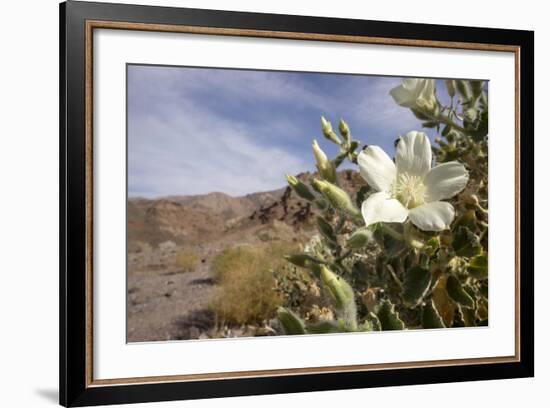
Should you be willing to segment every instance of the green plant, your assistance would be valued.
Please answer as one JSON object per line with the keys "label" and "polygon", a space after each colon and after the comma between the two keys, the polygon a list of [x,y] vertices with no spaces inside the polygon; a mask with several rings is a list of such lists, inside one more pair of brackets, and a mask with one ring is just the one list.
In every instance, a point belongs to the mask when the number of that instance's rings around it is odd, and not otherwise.
{"label": "green plant", "polygon": [[196,269],[199,262],[199,258],[197,254],[193,251],[189,249],[186,249],[176,255],[176,265],[181,271],[186,272],[191,272]]}
{"label": "green plant", "polygon": [[[287,175],[289,184],[299,196],[315,205],[323,213],[318,219],[319,234],[301,252],[288,255],[287,260],[295,267],[307,272],[321,289],[321,304],[330,306],[333,318],[311,323],[294,304],[276,310],[284,333],[291,334],[477,326],[488,325],[488,176],[488,98],[482,81],[448,80],[444,82],[451,100],[447,107],[438,100],[434,79],[408,79],[389,92],[397,104],[410,110],[422,123],[423,127],[436,129],[438,136],[434,147],[424,132],[411,131],[397,140],[394,161],[380,147],[372,146],[357,150],[363,144],[352,136],[349,125],[341,119],[337,135],[328,120],[321,118],[322,132],[326,139],[339,147],[339,153],[331,161],[315,140],[312,146],[319,173],[308,182]],[[346,159],[356,166],[368,185],[355,191],[347,191],[338,185],[337,169]]]}

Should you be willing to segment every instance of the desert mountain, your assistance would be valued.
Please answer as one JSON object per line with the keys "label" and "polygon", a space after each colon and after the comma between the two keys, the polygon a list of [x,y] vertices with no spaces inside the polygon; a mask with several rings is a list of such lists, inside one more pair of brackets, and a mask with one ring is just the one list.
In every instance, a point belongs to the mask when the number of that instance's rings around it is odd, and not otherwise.
{"label": "desert mountain", "polygon": [[[201,195],[185,196],[171,196],[155,199],[132,198],[128,200],[127,210],[128,214],[128,236],[129,252],[133,251],[143,243],[154,246],[166,241],[172,241],[178,244],[195,244],[217,239],[222,235],[237,233],[245,234],[259,227],[275,223],[284,224],[296,230],[311,228],[316,209],[306,201],[301,199],[288,187],[271,191],[254,193],[239,197],[235,197],[218,192]],[[338,175],[340,186],[347,190],[364,182],[352,170],[343,170]],[[310,179],[312,173],[303,173],[297,176],[304,181]]]}

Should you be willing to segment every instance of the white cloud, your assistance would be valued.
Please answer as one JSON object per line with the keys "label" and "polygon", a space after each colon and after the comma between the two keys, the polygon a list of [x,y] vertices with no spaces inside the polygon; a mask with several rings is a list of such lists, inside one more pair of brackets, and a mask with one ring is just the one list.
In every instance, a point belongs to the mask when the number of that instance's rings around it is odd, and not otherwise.
{"label": "white cloud", "polygon": [[[389,90],[401,82],[400,78],[349,76],[343,82],[341,75],[330,82],[319,79],[307,82],[303,76],[264,71],[190,69],[134,66],[130,70],[129,87],[129,195],[154,196],[181,194],[201,194],[216,191],[237,195],[280,188],[285,184],[284,175],[313,169],[313,160],[310,153],[311,138],[322,138],[318,118],[323,113],[336,121],[340,114],[349,122],[355,136],[365,143],[390,147],[400,133],[419,128],[420,123],[409,111],[395,104],[389,94]],[[307,119],[301,113],[306,111]]]}
{"label": "white cloud", "polygon": [[178,194],[202,194],[214,191],[219,191],[234,195],[243,195],[251,192],[271,190],[285,186],[284,172],[295,173],[305,170],[310,165],[301,158],[279,148],[266,146],[256,141],[254,135],[256,131],[245,124],[232,122],[216,116],[198,106],[185,103],[176,110],[166,108],[162,119],[152,115],[144,115],[136,118],[130,127],[129,154],[129,194],[136,196],[158,196]]}

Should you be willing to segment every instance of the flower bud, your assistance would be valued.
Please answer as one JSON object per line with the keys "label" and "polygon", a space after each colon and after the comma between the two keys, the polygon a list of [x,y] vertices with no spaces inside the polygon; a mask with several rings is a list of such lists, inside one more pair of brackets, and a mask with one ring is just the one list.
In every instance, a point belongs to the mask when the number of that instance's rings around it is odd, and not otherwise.
{"label": "flower bud", "polygon": [[345,139],[348,144],[351,142],[351,135],[349,127],[347,123],[342,119],[340,119],[339,126],[339,130],[341,134]]}
{"label": "flower bud", "polygon": [[308,267],[310,262],[315,262],[314,258],[311,256],[305,253],[297,253],[295,254],[285,255],[284,258],[289,262],[299,267]]}
{"label": "flower bud", "polygon": [[468,194],[470,195],[465,195],[463,198],[465,203],[468,204],[476,206],[480,205],[479,204],[479,200],[476,194]]}
{"label": "flower bud", "polygon": [[463,114],[464,115],[464,119],[469,122],[473,122],[476,120],[477,116],[477,110],[473,108],[468,108],[470,109],[465,110]]}
{"label": "flower bud", "polygon": [[455,80],[456,87],[458,91],[462,97],[463,101],[468,101],[471,99],[472,95],[472,90],[469,81],[463,80],[457,80],[456,82]]}
{"label": "flower bud", "polygon": [[329,140],[337,144],[341,144],[341,141],[339,137],[333,131],[331,123],[328,121],[322,116],[321,119],[321,123],[323,135]]}
{"label": "flower bud", "polygon": [[353,203],[351,199],[347,193],[343,190],[331,183],[323,180],[314,179],[312,182],[314,188],[318,190],[329,202],[334,208],[347,212],[357,217],[361,217],[361,213]]}
{"label": "flower bud", "polygon": [[336,170],[334,164],[328,159],[326,155],[323,151],[319,146],[316,140],[314,140],[312,145],[315,158],[317,164],[317,168],[321,176],[326,180],[332,182],[336,182]]}
{"label": "flower bud", "polygon": [[432,79],[419,79],[412,78],[408,79],[404,79],[402,84],[394,88],[390,92],[390,94],[398,105],[412,109],[420,114],[425,113],[434,114],[434,110],[438,107],[438,102],[435,93],[435,81]]}
{"label": "flower bud", "polygon": [[306,185],[294,176],[290,175],[286,175],[287,182],[292,188],[300,197],[309,201],[315,200],[315,197]]}
{"label": "flower bud", "polygon": [[477,98],[481,93],[483,89],[483,81],[479,80],[472,80],[471,79],[470,84],[472,90],[473,96]]}
{"label": "flower bud", "polygon": [[366,228],[360,228],[355,231],[348,239],[347,246],[353,249],[357,249],[365,247],[368,243],[373,241],[373,232]]}
{"label": "flower bud", "polygon": [[343,309],[349,306],[354,300],[353,290],[347,282],[341,277],[335,274],[325,266],[321,265],[320,267],[321,271],[321,279],[325,287],[333,301],[335,306],[339,309]]}
{"label": "flower bud", "polygon": [[456,92],[456,85],[455,80],[445,80],[445,84],[447,89],[447,91],[450,97],[452,98],[455,96]]}
{"label": "flower bud", "polygon": [[302,320],[291,311],[280,306],[277,310],[277,316],[283,328],[285,333],[288,335],[305,334],[305,326]]}

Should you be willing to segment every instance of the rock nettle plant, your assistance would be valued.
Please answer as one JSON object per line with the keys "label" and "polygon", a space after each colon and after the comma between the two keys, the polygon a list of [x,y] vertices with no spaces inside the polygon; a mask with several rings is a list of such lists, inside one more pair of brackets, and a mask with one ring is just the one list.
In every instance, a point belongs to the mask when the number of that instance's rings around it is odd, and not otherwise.
{"label": "rock nettle plant", "polygon": [[[446,80],[445,85],[451,101],[447,107],[438,100],[434,79],[404,79],[403,84],[389,91],[396,103],[410,110],[421,122],[422,127],[436,129],[438,136],[434,147],[426,134],[420,131],[411,131],[397,140],[393,159],[379,146],[367,146],[361,150],[362,143],[354,138],[347,123],[340,120],[337,134],[325,118],[321,118],[322,132],[326,139],[339,147],[339,152],[331,161],[317,142],[313,140],[313,151],[317,165],[317,174],[308,181],[289,175],[287,179],[294,192],[317,207],[321,214],[317,219],[319,232],[301,253],[290,254],[286,258],[295,267],[307,272],[321,289],[320,303],[304,314],[295,294],[292,307],[278,308],[279,323],[286,334],[296,334],[480,326],[488,325],[488,192],[487,188],[488,156],[487,146],[488,112],[487,95],[482,81]],[[346,159],[354,164],[367,184],[356,191],[346,191],[338,185],[338,168]]]}

